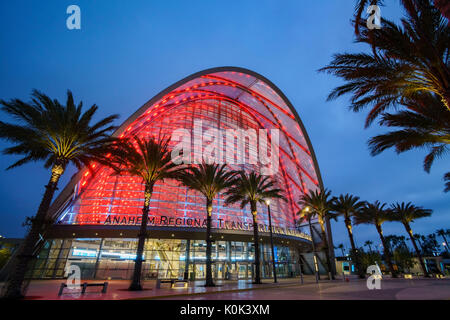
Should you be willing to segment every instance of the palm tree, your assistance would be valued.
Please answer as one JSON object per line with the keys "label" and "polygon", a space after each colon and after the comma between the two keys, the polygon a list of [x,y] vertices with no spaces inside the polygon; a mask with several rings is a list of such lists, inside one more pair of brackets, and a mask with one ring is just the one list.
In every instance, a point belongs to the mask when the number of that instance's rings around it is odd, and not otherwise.
{"label": "palm tree", "polygon": [[423,272],[426,277],[430,276],[427,271],[422,257],[417,245],[411,228],[410,223],[419,218],[428,217],[432,214],[432,210],[416,206],[409,202],[407,203],[401,202],[403,203],[396,203],[391,205],[389,212],[389,216],[391,221],[396,221],[401,222],[404,226],[410,238],[412,244],[415,250],[421,266]]}
{"label": "palm tree", "polygon": [[449,232],[443,229],[440,229],[436,231],[436,235],[441,236],[443,239],[445,244],[445,248],[447,252],[449,251],[448,247],[448,243],[446,237],[446,236],[448,233]]}
{"label": "palm tree", "polygon": [[381,242],[383,246],[385,259],[393,278],[394,277],[398,277],[394,269],[391,259],[391,255],[387,241],[383,235],[382,224],[389,220],[385,207],[386,205],[385,203],[381,204],[378,200],[373,203],[366,202],[365,206],[356,214],[353,217],[353,221],[356,225],[365,224],[371,224],[375,226],[379,235]]}
{"label": "palm tree", "polygon": [[260,274],[260,260],[259,239],[258,230],[257,207],[257,203],[264,204],[267,199],[280,199],[286,201],[281,189],[275,187],[275,182],[268,176],[263,176],[254,172],[248,174],[243,171],[239,171],[233,180],[232,185],[225,193],[227,197],[225,202],[226,204],[239,203],[242,209],[249,204],[253,218],[254,241],[255,253],[255,276],[254,283],[259,284],[261,283]]}
{"label": "palm tree", "polygon": [[211,234],[211,225],[212,219],[213,201],[219,193],[231,187],[232,179],[236,172],[228,171],[226,169],[226,165],[210,164],[202,163],[201,165],[189,167],[184,171],[180,172],[177,178],[179,180],[186,186],[201,193],[206,199],[206,216],[207,220],[206,241],[206,287],[214,286],[211,267],[211,249],[212,245]]}
{"label": "palm tree", "polygon": [[40,238],[53,221],[46,216],[59,181],[68,164],[72,163],[80,170],[83,165],[93,172],[93,162],[109,165],[108,156],[114,149],[113,147],[116,139],[110,137],[110,133],[116,128],[110,124],[119,116],[113,115],[105,118],[95,123],[91,123],[98,108],[95,104],[83,113],[82,102],[75,104],[72,93],[68,91],[65,105],[34,89],[32,95],[32,102],[24,102],[18,99],[13,99],[9,101],[0,100],[1,110],[15,119],[15,123],[0,122],[0,137],[14,144],[3,150],[4,154],[24,156],[6,169],[11,169],[25,164],[29,162],[44,161],[45,168],[50,168],[51,173],[49,181],[45,188],[45,192],[35,216],[29,219],[31,223],[30,228],[18,255],[16,268],[10,276],[5,293],[6,298],[23,298],[22,287],[30,261],[34,258],[34,252]]}
{"label": "palm tree", "polygon": [[332,198],[332,208],[335,213],[344,217],[344,222],[347,229],[348,234],[352,250],[352,255],[355,259],[355,264],[360,278],[365,278],[365,273],[361,266],[359,254],[355,244],[352,230],[352,226],[351,217],[359,210],[364,206],[364,202],[359,201],[359,197],[347,194]]}
{"label": "palm tree", "polygon": [[[430,0],[401,0],[407,14],[400,26],[390,21],[382,20],[382,29],[368,30],[367,26],[360,21],[361,14],[368,3],[375,4],[382,1],[359,0],[355,10],[356,22],[356,41],[368,44],[372,49],[372,53],[336,54],[330,64],[319,70],[341,77],[346,83],[334,89],[328,96],[329,101],[348,93],[352,94],[351,109],[355,112],[359,112],[370,106],[371,108],[366,119],[366,128],[376,119],[381,116],[380,125],[404,127],[403,129],[373,138],[370,143],[373,156],[387,148],[396,147],[397,152],[402,152],[413,148],[426,147],[431,151],[425,162],[430,165],[435,157],[442,156],[450,143],[448,122],[450,107],[450,73],[448,61],[450,26],[437,9],[431,5]],[[450,172],[443,177],[446,182],[446,191],[450,190]],[[436,116],[429,119],[430,113],[445,115],[441,121],[436,121]],[[385,114],[388,109],[400,110],[399,114]],[[423,104],[428,105],[428,110],[419,110]],[[402,112],[405,106],[409,112]]]}
{"label": "palm tree", "polygon": [[171,156],[171,152],[168,147],[169,139],[163,138],[159,141],[153,137],[143,140],[136,136],[132,140],[128,141],[128,146],[124,151],[113,158],[112,161],[117,164],[116,174],[127,174],[141,178],[145,186],[144,191],[144,204],[140,230],[138,236],[138,243],[132,281],[128,290],[142,290],[141,277],[144,247],[147,234],[147,226],[150,202],[155,184],[168,178],[175,178],[178,171],[182,167],[173,162]]}
{"label": "palm tree", "polygon": [[[365,24],[360,21],[360,14],[368,0],[359,0],[358,13],[355,21],[356,41],[369,44],[373,50],[372,58],[378,60],[373,65],[366,59],[364,64],[357,65],[357,61],[362,62],[362,60],[353,60],[352,65],[370,72],[356,76],[357,70],[353,71],[353,77],[348,78],[354,86],[342,86],[335,89],[335,93],[342,93],[355,92],[353,103],[357,101],[376,102],[376,108],[383,108],[398,103],[403,98],[411,98],[418,92],[426,92],[438,95],[446,108],[450,111],[450,74],[448,66],[449,32],[449,24],[438,9],[431,4],[431,0],[402,0],[406,15],[402,20],[402,25],[397,25],[391,21],[382,19],[382,28],[369,30]],[[325,70],[340,76],[349,75],[349,70],[344,71],[344,66],[351,67],[335,59],[340,56],[357,56],[356,55],[336,55],[334,61]],[[380,77],[380,83],[375,85],[373,76]],[[372,89],[375,93],[374,97],[370,98]],[[362,90],[358,93],[355,86]]]}
{"label": "palm tree", "polygon": [[335,218],[335,216],[332,212],[332,199],[330,199],[331,191],[324,189],[319,189],[315,190],[309,190],[309,194],[303,194],[300,198],[299,204],[303,207],[309,207],[311,211],[310,215],[317,217],[319,224],[321,228],[321,237],[323,241],[323,250],[325,254],[327,262],[327,267],[330,279],[334,279],[334,272],[332,266],[329,250],[329,243],[327,235],[326,237],[325,223],[331,218]]}
{"label": "palm tree", "polygon": [[369,54],[364,53],[354,54],[336,54],[330,64],[320,70],[336,75],[344,79],[348,83],[334,89],[328,98],[333,99],[345,94],[353,92],[352,109],[358,111],[371,104],[375,105],[367,118],[367,125],[381,112],[387,108],[400,104],[404,98],[414,98],[416,93],[431,93],[439,96],[446,108],[450,110],[450,73],[448,68],[449,28],[448,23],[438,10],[429,4],[429,0],[407,2],[415,2],[407,12],[400,26],[391,21],[382,19],[382,28],[369,30],[364,22],[359,24],[360,32],[356,37],[356,42],[365,43],[373,48],[373,52]]}
{"label": "palm tree", "polygon": [[372,247],[371,247],[373,243],[372,241],[368,240],[366,241],[365,241],[364,245],[368,247],[369,248],[369,252],[372,252]]}

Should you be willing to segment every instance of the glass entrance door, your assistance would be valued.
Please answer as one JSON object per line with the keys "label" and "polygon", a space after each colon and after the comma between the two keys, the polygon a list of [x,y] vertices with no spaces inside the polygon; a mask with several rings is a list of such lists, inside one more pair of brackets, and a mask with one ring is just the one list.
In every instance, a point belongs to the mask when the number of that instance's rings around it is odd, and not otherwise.
{"label": "glass entrance door", "polygon": [[206,277],[206,264],[195,264],[195,278],[198,279],[205,279]]}
{"label": "glass entrance door", "polygon": [[238,263],[238,279],[248,279],[250,271],[249,272],[249,267],[248,263]]}
{"label": "glass entrance door", "polygon": [[213,273],[214,277],[218,280],[220,280],[224,279],[224,264],[222,263],[216,262],[214,265]]}

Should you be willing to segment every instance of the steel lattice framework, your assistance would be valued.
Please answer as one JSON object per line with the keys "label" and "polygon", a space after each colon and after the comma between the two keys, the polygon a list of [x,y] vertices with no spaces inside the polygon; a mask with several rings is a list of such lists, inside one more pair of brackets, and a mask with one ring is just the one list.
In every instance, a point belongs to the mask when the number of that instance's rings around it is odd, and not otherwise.
{"label": "steel lattice framework", "polygon": [[[154,97],[123,123],[114,135],[120,137],[138,136],[144,138],[151,135],[156,137],[171,136],[174,129],[181,128],[189,130],[194,138],[193,126],[195,121],[202,121],[203,134],[207,129],[270,129],[279,129],[279,170],[273,177],[286,194],[287,201],[274,201],[271,205],[273,225],[285,228],[295,228],[296,214],[300,208],[296,202],[302,194],[321,185],[320,174],[310,141],[296,111],[281,91],[267,79],[249,70],[232,67],[223,67],[203,71],[192,75],[178,82]],[[121,216],[137,217],[141,215],[144,196],[144,185],[137,177],[113,175],[110,168],[96,166],[97,174],[92,178],[87,170],[79,172],[65,188],[52,207],[53,214],[58,216],[59,224],[92,225],[104,224],[108,217]],[[205,214],[205,201],[203,196],[180,185],[175,181],[167,180],[155,186],[150,209],[150,215],[156,217],[204,219]],[[251,222],[251,215],[247,209],[242,210],[237,206],[225,206],[222,195],[214,203],[213,220]],[[258,170],[260,165],[244,164],[229,165],[234,169]],[[260,222],[267,223],[266,208],[260,208]],[[254,151],[248,149],[247,154]]]}

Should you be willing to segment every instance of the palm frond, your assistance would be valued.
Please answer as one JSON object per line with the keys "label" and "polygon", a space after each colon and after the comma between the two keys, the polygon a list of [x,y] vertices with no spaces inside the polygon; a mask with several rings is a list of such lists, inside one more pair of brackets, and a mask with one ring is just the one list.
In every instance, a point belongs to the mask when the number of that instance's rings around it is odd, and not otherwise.
{"label": "palm frond", "polygon": [[264,203],[267,199],[280,199],[286,202],[286,199],[281,189],[275,187],[275,182],[268,176],[264,176],[253,172],[247,173],[244,171],[240,171],[236,173],[234,178],[233,178],[231,187],[224,193],[226,197],[225,203],[228,205],[234,203],[240,203],[242,209],[248,204]]}
{"label": "palm frond", "polygon": [[9,154],[21,155],[24,157],[8,168],[13,168],[31,161],[44,161],[46,167],[51,166],[57,162],[64,165],[72,161],[78,168],[82,164],[86,165],[91,161],[107,163],[105,155],[110,154],[117,139],[109,136],[116,127],[111,124],[119,116],[113,115],[99,121],[95,124],[91,125],[93,117],[98,109],[95,105],[83,113],[81,103],[76,107],[71,91],[68,91],[65,106],[37,90],[33,90],[31,102],[24,102],[18,99],[13,99],[9,101],[0,100],[2,111],[12,116],[16,123],[0,122],[0,137],[12,143],[12,147],[7,148],[2,152]]}
{"label": "palm frond", "polygon": [[404,201],[400,203],[395,203],[391,205],[388,211],[388,216],[391,221],[398,221],[403,223],[408,224],[419,218],[428,217],[432,214],[432,209],[425,209],[422,207],[413,205],[411,202],[405,203]]}

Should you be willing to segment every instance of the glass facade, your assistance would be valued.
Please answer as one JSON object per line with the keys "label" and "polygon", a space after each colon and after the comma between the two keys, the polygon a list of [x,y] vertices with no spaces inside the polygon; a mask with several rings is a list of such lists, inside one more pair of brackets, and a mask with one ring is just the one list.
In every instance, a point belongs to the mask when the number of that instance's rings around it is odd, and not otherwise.
{"label": "glass facade", "polygon": [[[62,278],[70,265],[76,265],[81,268],[81,279],[131,279],[134,267],[137,243],[136,239],[106,239],[56,239],[47,241],[34,266],[33,278]],[[148,239],[145,245],[144,256],[145,260],[142,273],[143,279],[168,278],[183,278],[191,280],[204,279],[206,270],[206,243],[202,240],[156,239]],[[229,241],[216,241],[212,247],[213,277],[217,279],[229,280],[252,279],[254,255],[253,243]],[[278,277],[291,277],[299,275],[298,252],[292,248],[284,246],[275,246],[275,257]],[[261,273],[263,278],[272,278],[272,263],[270,245],[264,243],[261,247]]]}

